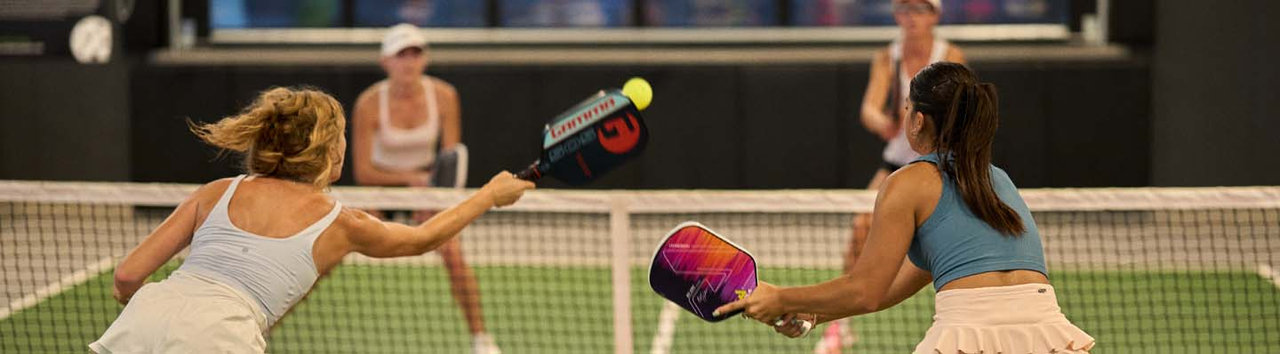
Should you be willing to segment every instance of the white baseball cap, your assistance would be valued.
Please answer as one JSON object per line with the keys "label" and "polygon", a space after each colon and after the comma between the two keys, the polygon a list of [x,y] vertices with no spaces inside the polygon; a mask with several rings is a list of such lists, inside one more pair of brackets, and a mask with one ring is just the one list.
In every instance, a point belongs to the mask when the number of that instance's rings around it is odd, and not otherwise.
{"label": "white baseball cap", "polygon": [[420,29],[412,24],[403,23],[394,26],[388,29],[382,41],[380,55],[386,57],[394,56],[400,51],[406,48],[415,47],[424,48],[428,45],[425,38],[421,33]]}
{"label": "white baseball cap", "polygon": [[[924,0],[924,1],[932,6],[937,13],[941,13],[943,8],[942,5],[941,0]],[[908,0],[895,0],[894,3],[901,2],[905,2]]]}

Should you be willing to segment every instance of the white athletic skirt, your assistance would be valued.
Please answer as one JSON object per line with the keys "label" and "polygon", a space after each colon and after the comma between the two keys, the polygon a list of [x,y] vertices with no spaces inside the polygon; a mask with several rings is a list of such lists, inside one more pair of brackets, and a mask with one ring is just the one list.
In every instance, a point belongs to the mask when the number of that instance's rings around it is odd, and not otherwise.
{"label": "white athletic skirt", "polygon": [[267,320],[258,307],[240,292],[224,284],[188,272],[175,272],[164,281],[143,285],[100,339],[88,345],[91,350],[99,354],[118,353],[264,353],[266,345],[264,334]]}
{"label": "white athletic skirt", "polygon": [[939,354],[974,353],[994,354],[1059,353],[1087,353],[1095,344],[1094,338],[1068,321],[1060,310],[1053,287],[1047,284],[1024,284],[1011,286],[948,290],[936,294],[934,323],[914,350],[916,354]]}

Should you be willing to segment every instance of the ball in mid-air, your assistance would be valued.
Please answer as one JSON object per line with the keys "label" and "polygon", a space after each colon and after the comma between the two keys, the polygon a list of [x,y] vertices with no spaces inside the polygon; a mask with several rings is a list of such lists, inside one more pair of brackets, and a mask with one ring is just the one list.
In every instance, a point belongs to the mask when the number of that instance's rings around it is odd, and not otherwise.
{"label": "ball in mid-air", "polygon": [[650,103],[652,99],[652,89],[648,82],[642,78],[637,77],[633,77],[626,82],[622,89],[622,93],[630,99],[635,105],[637,109],[644,110]]}

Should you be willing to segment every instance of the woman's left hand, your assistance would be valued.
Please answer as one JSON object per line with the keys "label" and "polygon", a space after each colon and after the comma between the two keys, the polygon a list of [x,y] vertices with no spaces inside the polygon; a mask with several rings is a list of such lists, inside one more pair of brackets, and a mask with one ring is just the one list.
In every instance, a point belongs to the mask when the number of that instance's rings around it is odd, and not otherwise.
{"label": "woman's left hand", "polygon": [[787,312],[778,295],[779,288],[770,284],[763,282],[759,282],[758,286],[753,292],[742,299],[725,305],[718,308],[712,313],[715,315],[736,311],[740,309],[744,311],[744,315],[771,326],[777,326]]}
{"label": "woman's left hand", "polygon": [[783,316],[781,325],[775,324],[773,328],[777,332],[785,336],[792,338],[797,338],[807,335],[812,329],[817,321],[817,315],[804,315],[803,317],[812,320],[802,319],[802,315],[796,314],[788,314]]}

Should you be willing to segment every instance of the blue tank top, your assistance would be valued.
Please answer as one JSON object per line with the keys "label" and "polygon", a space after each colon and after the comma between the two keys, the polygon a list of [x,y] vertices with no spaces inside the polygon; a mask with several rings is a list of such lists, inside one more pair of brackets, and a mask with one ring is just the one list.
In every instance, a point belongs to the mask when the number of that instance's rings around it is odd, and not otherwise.
{"label": "blue tank top", "polygon": [[[976,216],[966,204],[953,178],[943,172],[942,192],[933,212],[917,230],[907,253],[910,261],[919,268],[931,272],[935,290],[956,279],[986,272],[1024,269],[1037,271],[1047,275],[1040,235],[1030,212],[1013,183],[1005,172],[994,166],[990,166],[990,176],[994,190],[1000,200],[1018,213],[1026,231],[1018,236],[1004,235]],[[928,161],[936,166],[940,160],[936,153],[923,156],[912,162]]]}
{"label": "blue tank top", "polygon": [[315,284],[318,274],[312,254],[314,242],[337,217],[341,209],[340,203],[336,202],[331,211],[318,221],[296,234],[286,238],[272,238],[258,235],[242,230],[231,223],[228,213],[228,205],[238,186],[245,176],[241,175],[233,180],[200,227],[194,233],[188,257],[178,270],[207,277],[236,289],[254,300],[267,318],[268,329]]}

